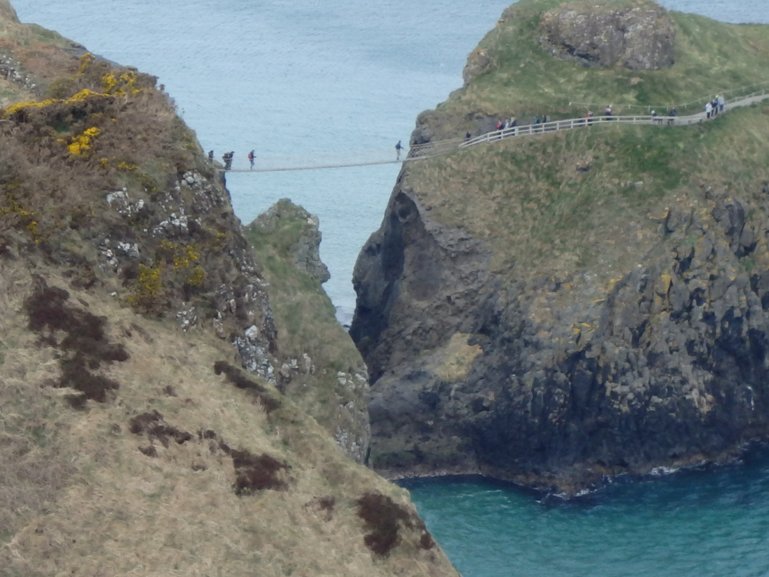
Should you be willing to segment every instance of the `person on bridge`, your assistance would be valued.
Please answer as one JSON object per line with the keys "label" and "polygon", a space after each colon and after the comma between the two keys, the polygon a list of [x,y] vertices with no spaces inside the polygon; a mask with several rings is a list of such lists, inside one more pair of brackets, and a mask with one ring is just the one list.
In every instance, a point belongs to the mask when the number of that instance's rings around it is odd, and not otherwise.
{"label": "person on bridge", "polygon": [[400,139],[395,146],[396,154],[396,160],[400,160],[401,150],[402,152],[403,147]]}
{"label": "person on bridge", "polygon": [[254,167],[255,155],[255,151],[252,149],[248,154],[248,159],[250,164],[250,168],[252,171]]}
{"label": "person on bridge", "polygon": [[228,152],[223,155],[224,167],[225,170],[230,170],[232,166],[233,156],[234,156],[234,152]]}

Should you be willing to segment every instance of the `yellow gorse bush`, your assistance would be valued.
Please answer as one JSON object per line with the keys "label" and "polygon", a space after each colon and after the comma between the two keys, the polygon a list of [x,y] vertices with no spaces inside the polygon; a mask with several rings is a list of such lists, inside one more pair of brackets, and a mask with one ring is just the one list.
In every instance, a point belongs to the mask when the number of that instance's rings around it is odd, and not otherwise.
{"label": "yellow gorse bush", "polygon": [[173,264],[175,269],[189,269],[193,264],[198,262],[200,258],[200,252],[194,245],[188,245],[183,247],[174,255]]}
{"label": "yellow gorse bush", "polygon": [[117,75],[113,72],[107,73],[102,76],[102,86],[105,92],[109,94],[118,96],[135,95],[142,91],[135,86],[138,79],[137,73],[130,70]]}
{"label": "yellow gorse bush", "polygon": [[2,110],[2,117],[9,117],[18,112],[25,110],[40,109],[59,104],[72,104],[81,103],[92,98],[99,98],[110,97],[110,94],[96,92],[92,90],[85,88],[65,99],[54,99],[50,98],[39,101],[21,101],[12,104]]}
{"label": "yellow gorse bush", "polygon": [[133,306],[149,309],[153,308],[163,296],[164,291],[161,265],[151,266],[140,264],[138,274],[137,281],[132,294],[127,297],[128,302]]}
{"label": "yellow gorse bush", "polygon": [[12,197],[7,198],[8,206],[0,206],[0,218],[11,215],[15,216],[23,227],[32,238],[35,244],[39,244],[41,240],[41,236],[39,230],[39,224],[36,212],[26,208]]}
{"label": "yellow gorse bush", "polygon": [[82,156],[86,154],[90,151],[92,145],[93,139],[97,137],[102,131],[97,127],[90,127],[79,135],[74,137],[72,142],[67,147],[70,154],[74,156]]}
{"label": "yellow gorse bush", "polygon": [[79,74],[84,74],[95,60],[95,56],[88,52],[87,52],[80,57]]}
{"label": "yellow gorse bush", "polygon": [[60,101],[53,99],[46,99],[41,101],[21,101],[10,105],[3,110],[3,116],[7,117],[23,110],[44,108],[60,102]]}

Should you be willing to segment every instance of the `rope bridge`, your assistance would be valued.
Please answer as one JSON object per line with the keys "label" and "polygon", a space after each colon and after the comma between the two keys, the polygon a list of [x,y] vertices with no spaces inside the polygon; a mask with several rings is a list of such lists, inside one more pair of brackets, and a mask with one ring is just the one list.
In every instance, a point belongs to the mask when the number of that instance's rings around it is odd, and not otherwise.
{"label": "rope bridge", "polygon": [[[311,170],[360,167],[413,162],[437,157],[482,144],[496,142],[510,138],[548,134],[598,125],[618,125],[687,126],[700,123],[707,120],[705,111],[688,115],[672,116],[650,115],[600,116],[575,118],[516,126],[489,132],[467,139],[455,138],[414,145],[409,148],[408,154],[401,157],[394,151],[373,151],[368,157],[360,156],[353,161],[348,158],[328,158],[311,163],[296,161],[275,159],[271,161],[261,160],[251,168],[233,168],[225,172],[242,173],[285,172]],[[726,111],[749,106],[769,98],[769,87],[765,87],[758,91],[727,103]]]}

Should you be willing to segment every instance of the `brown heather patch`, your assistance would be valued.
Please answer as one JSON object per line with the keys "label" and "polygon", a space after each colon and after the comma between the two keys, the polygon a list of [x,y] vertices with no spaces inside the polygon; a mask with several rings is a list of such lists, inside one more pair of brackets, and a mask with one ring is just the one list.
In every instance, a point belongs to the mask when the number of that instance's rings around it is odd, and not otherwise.
{"label": "brown heather patch", "polygon": [[400,528],[416,529],[420,531],[419,548],[426,550],[433,549],[435,543],[422,521],[417,515],[405,507],[394,502],[390,497],[377,493],[365,493],[357,502],[359,518],[363,519],[369,532],[364,538],[364,542],[371,551],[380,556],[387,556],[401,541]]}
{"label": "brown heather patch", "polygon": [[320,497],[316,497],[304,504],[305,510],[313,513],[325,522],[328,523],[334,519],[334,515],[337,504],[336,496],[331,495]]}
{"label": "brown heather patch", "polygon": [[269,414],[273,411],[281,406],[282,402],[273,396],[267,388],[261,385],[248,376],[240,369],[224,361],[217,361],[214,365],[214,371],[216,375],[224,374],[228,381],[240,389],[247,391],[257,398],[267,414]]}
{"label": "brown heather patch", "polygon": [[169,446],[169,439],[173,439],[176,443],[183,444],[193,438],[192,434],[169,425],[158,411],[154,411],[141,414],[131,418],[129,424],[129,428],[130,432],[137,435],[146,434],[150,441],[157,440],[166,448]]}
{"label": "brown heather patch", "polygon": [[104,376],[93,373],[103,363],[121,362],[128,360],[128,354],[124,347],[110,342],[104,331],[106,320],[87,311],[68,305],[69,293],[61,288],[48,287],[44,280],[38,278],[36,288],[32,295],[25,300],[25,307],[29,320],[29,328],[40,335],[41,342],[60,350],[63,354],[60,359],[61,375],[54,385],[59,388],[75,388],[80,393],[66,397],[73,408],[83,408],[88,399],[102,403],[107,400],[109,392],[120,387],[117,382]]}
{"label": "brown heather patch", "polygon": [[[158,410],[152,410],[132,417],[129,422],[129,431],[136,435],[146,435],[150,442],[148,446],[141,446],[137,449],[147,457],[156,458],[160,455],[154,443],[157,439],[164,448],[169,448],[171,439],[181,446],[190,441],[197,443],[207,443],[209,454],[215,454],[221,451],[232,459],[235,476],[233,487],[236,496],[251,495],[259,491],[269,490],[282,491],[288,489],[289,481],[284,473],[289,470],[290,466],[267,454],[255,455],[249,451],[232,449],[216,432],[210,429],[201,429],[195,436],[169,424]],[[207,466],[200,463],[193,463],[192,470],[205,471]],[[332,496],[330,505],[324,500],[321,509],[333,509],[334,501]]]}
{"label": "brown heather patch", "polygon": [[251,495],[258,491],[269,490],[282,491],[288,489],[288,483],[282,473],[291,469],[288,465],[267,454],[255,455],[247,451],[230,449],[222,442],[222,448],[231,455],[236,476],[234,487],[236,495]]}

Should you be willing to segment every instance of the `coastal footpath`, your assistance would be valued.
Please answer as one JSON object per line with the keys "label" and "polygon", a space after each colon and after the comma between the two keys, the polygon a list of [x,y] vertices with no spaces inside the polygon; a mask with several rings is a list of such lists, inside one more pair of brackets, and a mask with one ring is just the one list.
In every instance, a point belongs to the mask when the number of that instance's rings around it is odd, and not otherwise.
{"label": "coastal footpath", "polygon": [[769,80],[769,35],[766,26],[727,25],[698,16],[669,12],[652,2],[523,0],[510,8],[468,58],[464,86],[437,108],[420,115],[410,143],[418,148],[463,137],[471,140],[514,118],[518,126],[549,120],[618,115],[701,114],[707,102],[723,97],[725,111],[687,126],[586,123],[581,129],[469,146],[458,152],[405,165],[394,188],[382,224],[362,250],[353,275],[358,301],[351,333],[368,366],[371,385],[372,462],[375,469],[391,477],[476,473],[570,496],[618,475],[642,475],[735,458],[751,443],[769,439],[769,209],[769,106],[763,101],[731,112],[727,103],[760,89],[755,79]]}
{"label": "coastal footpath", "polygon": [[367,369],[321,287],[328,275],[318,256],[318,220],[286,200],[245,228],[234,214],[222,170],[207,159],[192,131],[178,118],[172,98],[152,76],[105,60],[53,32],[19,22],[8,0],[0,0],[0,308],[0,576],[119,575],[253,576],[311,575],[449,577],[457,574],[420,520],[407,492],[381,478],[363,465],[369,446]]}

